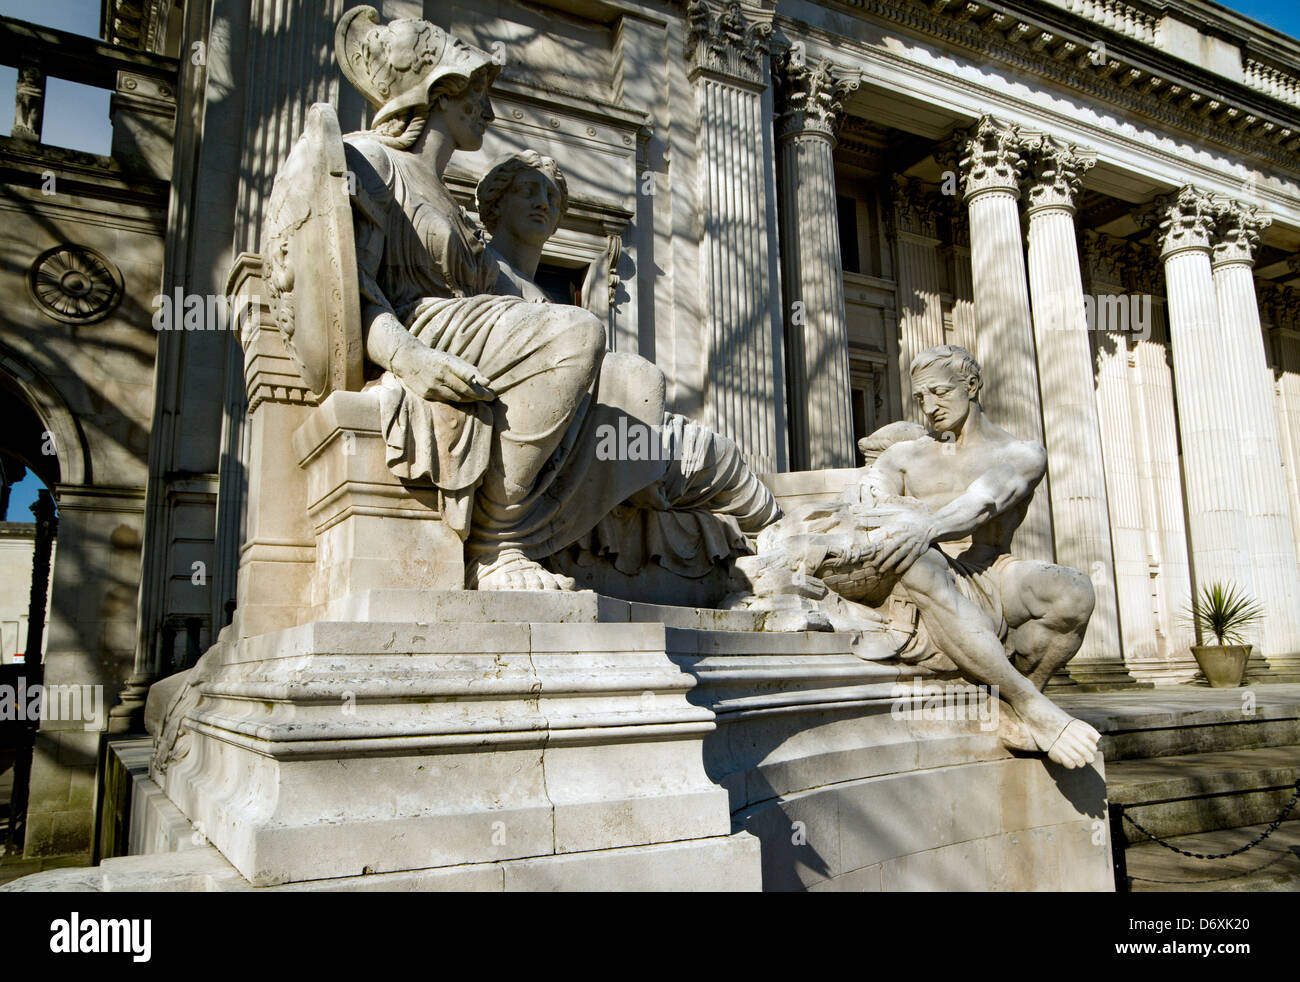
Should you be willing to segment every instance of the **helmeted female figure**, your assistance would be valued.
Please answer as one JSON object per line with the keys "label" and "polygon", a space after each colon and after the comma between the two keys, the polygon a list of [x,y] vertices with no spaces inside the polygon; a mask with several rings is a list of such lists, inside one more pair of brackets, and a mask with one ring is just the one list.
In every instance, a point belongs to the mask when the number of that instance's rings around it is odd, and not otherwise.
{"label": "helmeted female figure", "polygon": [[[542,303],[520,281],[512,287],[480,226],[458,205],[442,181],[452,152],[478,150],[493,114],[487,93],[499,69],[490,57],[424,20],[400,19],[382,25],[374,8],[360,6],[343,15],[335,40],[344,75],[375,107],[371,129],[345,137],[348,167],[357,175],[353,209],[366,355],[374,370],[390,467],[402,479],[429,479],[441,492],[443,516],[466,539],[467,585],[484,589],[566,589],[573,584],[539,562],[588,534],[616,506],[663,484],[673,462],[660,459],[608,461],[596,455],[596,430],[625,416],[633,423],[658,428],[664,421],[664,379],[657,367],[633,355],[606,355],[604,327],[593,314],[577,306]],[[709,446],[693,465],[691,508],[729,512],[748,532],[773,519],[777,507],[730,442],[710,434]],[[712,487],[713,473],[725,473],[724,486]]]}

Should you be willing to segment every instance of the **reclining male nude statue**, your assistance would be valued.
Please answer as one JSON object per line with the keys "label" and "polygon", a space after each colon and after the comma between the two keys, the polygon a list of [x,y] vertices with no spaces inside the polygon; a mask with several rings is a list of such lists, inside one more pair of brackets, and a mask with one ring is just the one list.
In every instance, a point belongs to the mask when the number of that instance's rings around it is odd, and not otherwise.
{"label": "reclining male nude statue", "polygon": [[[770,493],[750,471],[732,442],[664,409],[663,373],[644,358],[606,352],[604,327],[595,315],[577,306],[543,303],[528,271],[510,270],[442,182],[452,152],[478,150],[493,116],[488,92],[500,68],[490,57],[424,20],[400,18],[383,25],[373,7],[357,7],[342,16],[335,38],[341,69],[375,109],[371,129],[344,137],[347,167],[355,176],[352,216],[361,289],[361,319],[370,385],[378,392],[389,467],[402,480],[429,481],[438,488],[442,517],[465,540],[466,586],[481,589],[573,589],[573,580],[546,567],[547,558],[589,534],[609,513],[630,499],[667,510],[694,510],[755,533],[780,514]],[[672,428],[684,452],[647,460],[606,460],[597,454],[596,429],[622,415],[641,426]],[[564,204],[556,182],[534,166],[527,188],[503,238],[527,239],[534,256],[559,223]],[[275,236],[293,234],[292,180],[283,180],[272,195],[268,255],[285,254]]]}
{"label": "reclining male nude statue", "polygon": [[759,535],[759,556],[742,561],[761,600],[765,583],[780,583],[772,571],[805,571],[839,593],[828,607],[830,626],[880,631],[883,621],[893,627],[901,660],[941,672],[954,670],[971,683],[998,687],[999,696],[1013,711],[1010,745],[1039,750],[1066,767],[1080,767],[1094,758],[1099,735],[1088,723],[1071,717],[1040,692],[1051,676],[1079,651],[1095,600],[1090,580],[1079,571],[1045,562],[1019,559],[1010,552],[1011,541],[1047,468],[1043,446],[1016,438],[987,419],[978,398],[982,382],[980,367],[966,349],[945,345],[921,351],[911,363],[912,392],[929,426],[895,422],[863,441],[865,451],[883,450],[859,482],[835,503],[797,508]]}

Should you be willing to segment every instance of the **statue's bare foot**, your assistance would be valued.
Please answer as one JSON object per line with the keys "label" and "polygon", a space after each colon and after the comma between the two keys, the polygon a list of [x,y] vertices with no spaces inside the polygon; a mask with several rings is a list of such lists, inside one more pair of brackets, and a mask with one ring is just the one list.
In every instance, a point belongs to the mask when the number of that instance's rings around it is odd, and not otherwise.
{"label": "statue's bare foot", "polygon": [[493,557],[482,557],[471,559],[466,565],[466,583],[468,588],[482,590],[530,590],[571,591],[575,589],[575,581],[570,577],[552,572],[517,550],[507,549]]}
{"label": "statue's bare foot", "polygon": [[1096,756],[1100,735],[1091,725],[1080,719],[1072,719],[1046,752],[1049,758],[1067,768],[1080,768],[1094,760]]}
{"label": "statue's bare foot", "polygon": [[1100,735],[1092,726],[1082,720],[1071,717],[1054,704],[1041,697],[1047,706],[1036,706],[1037,713],[1032,717],[1018,712],[1004,702],[1000,705],[1002,712],[999,721],[999,736],[1009,749],[1044,752],[1053,761],[1069,769],[1081,768],[1095,759]]}

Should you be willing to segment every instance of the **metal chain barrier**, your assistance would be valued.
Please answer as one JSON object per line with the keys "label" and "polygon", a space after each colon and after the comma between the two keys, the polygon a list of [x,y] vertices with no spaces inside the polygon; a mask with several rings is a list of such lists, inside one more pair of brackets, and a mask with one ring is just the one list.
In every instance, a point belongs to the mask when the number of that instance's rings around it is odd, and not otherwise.
{"label": "metal chain barrier", "polygon": [[1131,817],[1126,808],[1122,813],[1122,818],[1152,841],[1171,851],[1188,857],[1206,860],[1215,860],[1229,858],[1246,852],[1254,848],[1272,835],[1281,825],[1300,799],[1300,778],[1295,783],[1295,792],[1276,818],[1265,830],[1249,843],[1229,852],[1218,854],[1202,854],[1182,849],[1159,839]]}

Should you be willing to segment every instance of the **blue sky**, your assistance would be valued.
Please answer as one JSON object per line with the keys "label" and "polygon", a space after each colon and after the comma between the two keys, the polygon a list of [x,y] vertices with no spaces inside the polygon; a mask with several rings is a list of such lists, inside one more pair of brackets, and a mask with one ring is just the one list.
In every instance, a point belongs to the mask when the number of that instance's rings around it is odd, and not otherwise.
{"label": "blue sky", "polygon": [[35,520],[29,508],[37,499],[37,491],[45,485],[29,470],[26,476],[12,487],[7,515],[0,516],[0,520],[20,522],[31,522]]}

